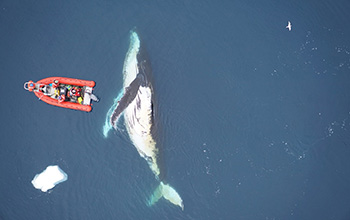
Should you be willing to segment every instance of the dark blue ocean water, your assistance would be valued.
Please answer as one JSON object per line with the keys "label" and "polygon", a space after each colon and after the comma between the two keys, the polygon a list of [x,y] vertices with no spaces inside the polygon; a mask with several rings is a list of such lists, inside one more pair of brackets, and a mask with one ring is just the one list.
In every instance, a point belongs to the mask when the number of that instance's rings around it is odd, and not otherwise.
{"label": "dark blue ocean water", "polygon": [[[298,1],[94,1],[33,1],[1,0],[0,5],[0,72],[1,85],[0,219],[8,220],[27,219],[267,219],[350,219],[350,56],[349,1],[316,0]],[[129,45],[129,33],[135,26],[147,50],[152,64],[156,96],[159,106],[159,122],[163,128],[160,132],[167,178],[184,200],[185,211],[162,199],[155,206],[147,207],[147,201],[158,184],[145,161],[140,157],[130,141],[125,130],[111,132],[108,138],[103,137],[102,130],[107,112],[122,87],[122,71],[124,59]],[[102,101],[94,104],[91,114],[50,106],[23,89],[23,83],[31,79],[36,81],[49,76],[64,76],[97,81],[95,92]],[[68,175],[68,180],[58,185],[46,194],[32,187],[31,180],[49,165],[59,165]],[[285,28],[288,21],[292,22],[292,32]]]}

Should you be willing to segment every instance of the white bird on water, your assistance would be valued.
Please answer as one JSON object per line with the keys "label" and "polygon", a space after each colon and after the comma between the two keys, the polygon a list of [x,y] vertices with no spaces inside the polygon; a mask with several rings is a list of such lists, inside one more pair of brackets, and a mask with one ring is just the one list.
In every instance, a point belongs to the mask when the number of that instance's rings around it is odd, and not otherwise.
{"label": "white bird on water", "polygon": [[290,32],[292,28],[292,25],[290,21],[288,21],[288,25],[286,27]]}

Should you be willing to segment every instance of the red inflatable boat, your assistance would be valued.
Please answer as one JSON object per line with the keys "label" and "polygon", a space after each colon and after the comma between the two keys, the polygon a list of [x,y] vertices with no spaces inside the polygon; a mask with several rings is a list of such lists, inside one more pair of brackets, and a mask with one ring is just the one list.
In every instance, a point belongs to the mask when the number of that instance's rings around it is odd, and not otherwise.
{"label": "red inflatable boat", "polygon": [[93,93],[93,88],[95,85],[94,81],[83,80],[64,77],[50,77],[41,80],[35,83],[32,81],[26,82],[24,85],[24,89],[34,93],[39,99],[51,105],[54,105],[60,107],[89,112],[92,110],[91,101],[99,101],[97,97]]}

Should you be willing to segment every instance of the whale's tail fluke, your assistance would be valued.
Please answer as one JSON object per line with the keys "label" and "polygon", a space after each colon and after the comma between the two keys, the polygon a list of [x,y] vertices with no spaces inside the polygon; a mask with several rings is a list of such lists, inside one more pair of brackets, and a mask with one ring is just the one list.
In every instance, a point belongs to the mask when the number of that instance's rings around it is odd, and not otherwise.
{"label": "whale's tail fluke", "polygon": [[180,196],[176,191],[174,188],[167,184],[165,184],[162,182],[160,182],[160,184],[156,189],[152,195],[149,201],[149,205],[151,206],[155,204],[159,199],[163,197],[167,200],[171,202],[173,204],[181,207],[182,210],[184,210],[184,207],[183,202]]}

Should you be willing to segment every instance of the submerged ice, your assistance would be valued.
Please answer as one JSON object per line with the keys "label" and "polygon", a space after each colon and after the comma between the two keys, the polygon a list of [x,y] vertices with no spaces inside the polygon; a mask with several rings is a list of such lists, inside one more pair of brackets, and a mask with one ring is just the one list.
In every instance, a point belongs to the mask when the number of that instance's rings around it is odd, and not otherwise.
{"label": "submerged ice", "polygon": [[56,185],[67,180],[68,177],[67,174],[56,165],[52,165],[54,166],[48,166],[42,173],[38,174],[33,178],[32,183],[35,188],[45,192],[50,189],[51,189]]}

